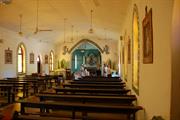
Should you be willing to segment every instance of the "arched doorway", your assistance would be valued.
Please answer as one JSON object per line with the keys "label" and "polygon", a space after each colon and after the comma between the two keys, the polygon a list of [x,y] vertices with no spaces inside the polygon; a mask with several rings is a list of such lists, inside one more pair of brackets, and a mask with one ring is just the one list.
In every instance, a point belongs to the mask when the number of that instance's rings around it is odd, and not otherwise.
{"label": "arched doorway", "polygon": [[39,55],[38,54],[37,61],[37,73],[40,74],[41,72],[41,60]]}
{"label": "arched doorway", "polygon": [[18,75],[21,75],[26,73],[26,49],[24,43],[20,43],[18,46],[17,51],[17,67]]}
{"label": "arched doorway", "polygon": [[71,68],[72,72],[76,72],[79,71],[82,65],[91,73],[89,74],[94,74],[97,68],[97,66],[101,65],[102,61],[101,54],[101,50],[98,49],[101,47],[97,47],[97,44],[93,44],[92,40],[91,42],[90,42],[86,40],[84,40],[82,41],[77,44],[76,45],[73,49],[72,51],[71,64]]}

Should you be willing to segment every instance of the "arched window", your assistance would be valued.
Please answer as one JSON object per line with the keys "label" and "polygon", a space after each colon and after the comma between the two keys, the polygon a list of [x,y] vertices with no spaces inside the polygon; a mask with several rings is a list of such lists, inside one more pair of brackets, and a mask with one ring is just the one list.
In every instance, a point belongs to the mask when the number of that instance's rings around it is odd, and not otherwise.
{"label": "arched window", "polygon": [[139,93],[139,66],[140,62],[138,61],[140,61],[139,57],[140,59],[139,55],[140,57],[139,53],[140,49],[139,48],[139,22],[138,9],[136,4],[134,5],[133,14],[133,32],[132,47],[132,84],[133,88],[138,95]]}
{"label": "arched window", "polygon": [[17,62],[18,66],[18,73],[21,74],[25,73],[26,71],[26,66],[25,62],[26,64],[25,58],[26,54],[25,53],[25,49],[24,44],[20,43],[22,44],[19,44],[18,49],[17,60],[18,58]]}
{"label": "arched window", "polygon": [[50,71],[52,71],[54,70],[54,54],[52,50],[50,53],[49,63],[50,69]]}
{"label": "arched window", "polygon": [[39,55],[38,54],[37,61],[37,73],[41,73],[41,59]]}

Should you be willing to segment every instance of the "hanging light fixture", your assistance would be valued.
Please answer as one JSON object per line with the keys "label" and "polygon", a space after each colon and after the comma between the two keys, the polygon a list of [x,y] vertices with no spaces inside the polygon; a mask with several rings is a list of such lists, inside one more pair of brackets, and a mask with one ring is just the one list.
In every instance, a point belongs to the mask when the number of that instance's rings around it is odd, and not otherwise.
{"label": "hanging light fixture", "polygon": [[39,29],[39,0],[36,0],[36,8],[37,6],[36,11],[36,26],[34,34],[38,34],[36,33],[41,32],[54,31],[51,29]]}
{"label": "hanging light fixture", "polygon": [[23,15],[21,14],[19,15],[20,19],[20,23],[19,26],[20,24],[19,29],[19,35],[23,36],[21,35],[23,35],[22,30],[22,19]]}
{"label": "hanging light fixture", "polygon": [[92,21],[93,23],[92,19],[93,15],[92,17],[93,11],[94,10],[89,11],[91,12],[91,20],[89,32],[90,33],[92,34],[93,32],[94,34],[93,25]]}
{"label": "hanging light fixture", "polygon": [[39,0],[36,0],[36,8],[37,6],[36,11],[36,26],[34,34],[37,34],[38,32],[39,19]]}
{"label": "hanging light fixture", "polygon": [[66,20],[68,19],[64,18],[64,44],[66,41]]}
{"label": "hanging light fixture", "polygon": [[71,35],[70,40],[67,41],[66,38],[66,30],[67,18],[64,18],[64,43],[73,43],[74,37],[73,38],[74,31],[74,27],[75,26],[71,25]]}
{"label": "hanging light fixture", "polygon": [[71,36],[71,41],[72,43],[74,38],[73,37],[74,27],[72,24],[71,29],[71,33],[72,31]]}

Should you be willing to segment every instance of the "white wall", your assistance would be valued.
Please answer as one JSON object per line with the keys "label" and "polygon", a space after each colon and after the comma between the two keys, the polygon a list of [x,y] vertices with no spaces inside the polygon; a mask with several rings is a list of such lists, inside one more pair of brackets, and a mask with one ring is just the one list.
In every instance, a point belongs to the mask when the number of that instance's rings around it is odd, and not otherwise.
{"label": "white wall", "polygon": [[[0,33],[2,34],[1,36],[3,40],[3,43],[0,43],[0,78],[9,77],[13,77],[17,76],[17,48],[19,43],[23,42],[25,45],[27,56],[26,55],[27,63],[27,74],[29,74],[37,72],[37,64],[36,60],[38,55],[42,56],[41,57],[42,63],[42,72],[48,72],[49,67],[46,67],[48,66],[44,64],[44,58],[45,54],[50,54],[50,50],[54,50],[54,45],[50,43],[45,43],[35,39],[31,39],[24,37],[19,36],[18,33],[16,33],[12,31],[2,28],[0,28]],[[13,63],[11,64],[4,64],[5,62],[4,53],[5,55],[4,50],[8,49],[13,50]],[[33,52],[35,56],[35,63],[33,64],[29,64],[29,53],[30,53]]]}
{"label": "white wall", "polygon": [[[139,38],[140,42],[140,64],[139,85],[139,89],[138,104],[144,107],[145,112],[139,112],[138,116],[138,120],[150,120],[155,115],[160,115],[166,120],[170,120],[170,100],[171,94],[170,96],[171,88],[171,49],[170,45],[171,37],[171,27],[172,11],[172,7],[173,1],[171,0],[132,0],[126,17],[126,20],[123,27],[123,31],[120,32],[125,33],[123,32],[127,31],[127,36],[128,34],[131,38],[132,41],[132,24],[133,8],[134,4],[136,4],[138,8],[139,16],[139,28],[140,34]],[[142,32],[142,21],[145,15],[145,8],[146,4],[148,7],[148,11],[151,7],[152,8],[153,28],[153,36],[154,56],[154,60],[153,64],[143,64],[142,51],[143,47]],[[132,88],[132,64],[129,64],[128,67],[128,81],[127,83],[130,88]],[[132,59],[131,62],[132,63]]]}

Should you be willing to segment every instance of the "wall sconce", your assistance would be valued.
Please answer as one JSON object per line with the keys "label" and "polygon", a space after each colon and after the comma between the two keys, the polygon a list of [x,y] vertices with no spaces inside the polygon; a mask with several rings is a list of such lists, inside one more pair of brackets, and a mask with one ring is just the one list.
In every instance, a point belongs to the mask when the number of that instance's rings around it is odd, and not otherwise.
{"label": "wall sconce", "polygon": [[120,36],[120,40],[122,41],[123,40],[123,36]]}
{"label": "wall sconce", "polygon": [[105,45],[103,49],[103,53],[104,52],[107,54],[109,54],[109,46],[107,45]]}
{"label": "wall sconce", "polygon": [[63,55],[67,55],[65,54],[69,52],[69,51],[67,46],[64,46],[63,49]]}

